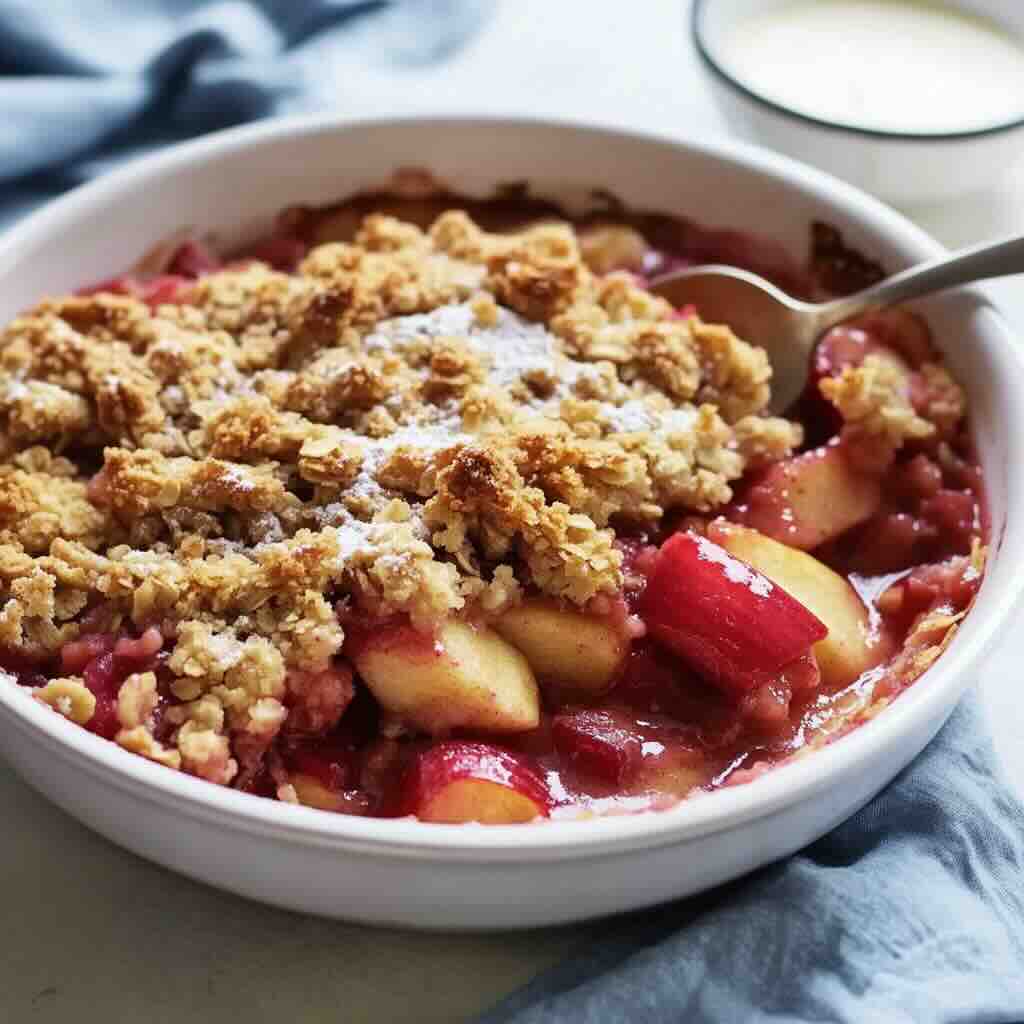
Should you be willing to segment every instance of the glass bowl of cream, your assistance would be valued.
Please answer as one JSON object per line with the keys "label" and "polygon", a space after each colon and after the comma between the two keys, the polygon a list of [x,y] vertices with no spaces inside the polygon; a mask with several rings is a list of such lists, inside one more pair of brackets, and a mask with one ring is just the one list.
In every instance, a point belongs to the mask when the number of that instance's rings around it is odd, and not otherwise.
{"label": "glass bowl of cream", "polygon": [[743,136],[811,163],[884,198],[904,204],[948,199],[991,186],[1024,155],[1024,3],[988,0],[692,0],[692,32],[695,45],[709,76],[715,98],[730,127]]}

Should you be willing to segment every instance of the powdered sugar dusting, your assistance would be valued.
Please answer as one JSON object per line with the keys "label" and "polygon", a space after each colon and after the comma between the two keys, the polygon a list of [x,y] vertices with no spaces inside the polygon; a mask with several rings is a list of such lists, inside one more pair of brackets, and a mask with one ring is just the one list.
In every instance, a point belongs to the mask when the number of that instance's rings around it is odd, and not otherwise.
{"label": "powdered sugar dusting", "polygon": [[234,666],[241,660],[244,652],[241,643],[232,636],[226,633],[212,633],[208,639],[209,652],[213,660],[225,671]]}
{"label": "powdered sugar dusting", "polygon": [[429,312],[397,317],[382,321],[377,325],[376,330],[365,339],[364,346],[367,351],[385,350],[401,346],[401,342],[423,337],[464,336],[472,332],[476,324],[476,318],[468,303],[443,305]]}
{"label": "powdered sugar dusting", "polygon": [[336,534],[339,545],[339,561],[343,564],[359,551],[369,547],[368,539],[374,524],[367,523],[353,519],[336,529]]}
{"label": "powdered sugar dusting", "polygon": [[392,434],[380,439],[363,439],[364,455],[359,474],[350,489],[350,493],[360,498],[378,498],[385,494],[385,490],[376,478],[387,459],[402,447],[407,447],[427,456],[432,456],[452,445],[469,441],[471,436],[461,431],[461,418],[451,415],[434,423],[408,425],[400,428]]}
{"label": "powdered sugar dusting", "polygon": [[[431,311],[383,320],[362,342],[367,353],[393,352],[400,355],[416,351],[426,339],[453,337],[469,345],[482,360],[490,387],[503,392],[518,387],[517,399],[522,407],[555,419],[561,418],[560,403],[573,395],[578,382],[595,374],[594,364],[573,360],[563,353],[560,340],[543,325],[531,322],[507,308],[496,307],[490,322],[481,322],[471,302],[447,304]],[[465,430],[459,412],[438,407],[435,418],[427,423],[401,426],[395,433],[380,439],[360,439],[364,454],[362,465],[349,493],[377,504],[389,494],[379,480],[381,469],[392,454],[404,446],[427,458],[452,445],[473,441],[473,435]],[[601,402],[599,415],[610,433],[653,432],[667,436],[692,434],[698,414],[692,406],[664,409],[642,397],[633,397],[620,404]],[[324,523],[337,523],[340,517],[325,510]]]}
{"label": "powdered sugar dusting", "polygon": [[693,430],[697,417],[697,413],[693,406],[666,410],[653,409],[644,399],[630,399],[618,406],[602,402],[601,414],[606,424],[616,433],[629,433],[653,431],[667,435],[678,434],[688,434]]}
{"label": "powdered sugar dusting", "polygon": [[221,472],[221,478],[223,482],[239,492],[248,493],[253,490],[253,483],[251,479],[239,466],[225,463],[222,467]]}
{"label": "powdered sugar dusting", "polygon": [[688,434],[692,432],[698,417],[697,410],[691,406],[669,410],[660,414],[656,428],[667,434]]}
{"label": "powdered sugar dusting", "polygon": [[601,411],[604,420],[611,429],[618,433],[631,433],[651,430],[656,422],[656,414],[641,399],[632,399],[618,406],[603,402]]}
{"label": "powdered sugar dusting", "polygon": [[770,580],[749,566],[730,555],[723,549],[704,538],[697,535],[696,539],[700,557],[704,560],[720,565],[729,580],[747,587],[756,596],[767,597],[773,592],[774,586]]}
{"label": "powdered sugar dusting", "polygon": [[488,382],[495,386],[505,388],[539,372],[557,378],[556,393],[567,394],[579,370],[579,366],[561,354],[557,338],[542,325],[530,322],[510,310],[498,308],[496,324],[488,326],[480,324],[469,303],[445,305],[427,313],[399,317],[384,321],[365,339],[364,346],[368,352],[402,348],[404,343],[418,339],[450,336],[465,339],[475,351],[485,356],[489,365]]}

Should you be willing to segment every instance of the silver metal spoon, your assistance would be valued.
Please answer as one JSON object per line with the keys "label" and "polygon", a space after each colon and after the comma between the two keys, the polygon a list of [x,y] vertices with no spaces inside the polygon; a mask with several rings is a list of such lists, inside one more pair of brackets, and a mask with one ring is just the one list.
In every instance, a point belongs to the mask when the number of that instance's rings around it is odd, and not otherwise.
{"label": "silver metal spoon", "polygon": [[796,300],[759,275],[726,265],[708,265],[670,273],[651,281],[650,290],[679,307],[692,302],[704,321],[728,324],[742,338],[765,349],[773,369],[771,411],[780,412],[786,409],[802,394],[810,372],[811,354],[825,331],[856,316],[959,285],[1024,272],[1024,237],[970,247],[906,270],[853,295],[818,304]]}

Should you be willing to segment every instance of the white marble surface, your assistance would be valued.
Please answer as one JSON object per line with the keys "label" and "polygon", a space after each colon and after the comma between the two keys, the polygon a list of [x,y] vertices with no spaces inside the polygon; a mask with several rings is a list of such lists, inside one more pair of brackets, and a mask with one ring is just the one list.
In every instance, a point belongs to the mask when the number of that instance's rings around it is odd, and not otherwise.
{"label": "white marble surface", "polygon": [[[0,958],[0,1020],[48,1024],[141,1021],[151,1024],[210,1024],[230,1019],[260,1022],[457,1021],[489,1005],[586,937],[586,927],[487,937],[443,937],[361,928],[269,910],[188,882],[117,849],[43,802],[0,764],[0,878],[3,884],[4,955]],[[650,0],[640,4],[596,4],[589,0],[511,0],[502,5],[486,33],[450,66],[415,82],[394,82],[363,69],[324,67],[324,88],[344,110],[367,111],[479,110],[563,115],[619,125],[717,133],[722,127],[710,107],[685,35],[685,2]],[[1023,173],[996,192],[949,207],[906,211],[947,244],[957,245],[1024,229]],[[1018,784],[1024,784],[1024,710],[1016,696],[1019,631],[992,653],[978,684],[1006,765]],[[1024,291],[1005,281],[992,287],[1010,318],[1024,326]]]}

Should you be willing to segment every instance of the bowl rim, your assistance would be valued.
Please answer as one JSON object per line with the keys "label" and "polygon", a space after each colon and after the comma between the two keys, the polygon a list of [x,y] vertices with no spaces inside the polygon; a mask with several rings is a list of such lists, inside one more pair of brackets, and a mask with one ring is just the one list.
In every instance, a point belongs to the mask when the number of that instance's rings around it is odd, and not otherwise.
{"label": "bowl rim", "polygon": [[710,7],[710,0],[692,0],[689,22],[691,38],[700,61],[712,75],[759,107],[790,119],[806,126],[867,139],[914,143],[937,143],[978,140],[1011,132],[1024,126],[1024,113],[1017,117],[979,128],[945,132],[914,132],[871,128],[808,114],[766,96],[727,70],[714,56],[714,49],[705,36],[706,14]]}
{"label": "bowl rim", "polygon": [[[515,860],[560,861],[677,844],[753,822],[810,799],[895,744],[914,727],[944,719],[970,683],[970,670],[1024,597],[1024,574],[1018,574],[1009,585],[990,595],[987,615],[974,614],[968,636],[962,632],[929,672],[928,685],[914,684],[880,714],[808,756],[777,767],[751,783],[684,800],[670,809],[581,820],[552,820],[522,825],[442,825],[410,819],[376,819],[334,814],[223,788],[148,761],[65,721],[18,686],[0,686],[0,710],[11,725],[68,765],[137,800],[225,829],[279,841],[376,856],[483,863]],[[398,131],[427,123],[435,129],[481,127],[511,131],[550,130],[596,136],[610,145],[632,143],[690,152],[729,163],[792,189],[799,188],[857,212],[855,217],[925,259],[945,251],[941,245],[897,212],[863,192],[805,164],[755,146],[729,139],[696,139],[562,119],[465,114],[456,116],[350,117],[319,115],[278,118],[221,131],[139,158],[52,201],[0,235],[0,267],[16,265],[19,250],[49,236],[66,219],[91,212],[124,190],[165,174],[265,145],[284,145],[298,137],[339,134],[361,129]],[[1002,337],[988,344],[1017,364],[1010,380],[1024,382],[1024,354],[1010,342],[1008,328],[983,293],[974,293],[978,307],[971,315],[991,314],[991,332]],[[1024,402],[1010,408],[1016,421],[1010,437],[1024,437]]]}

